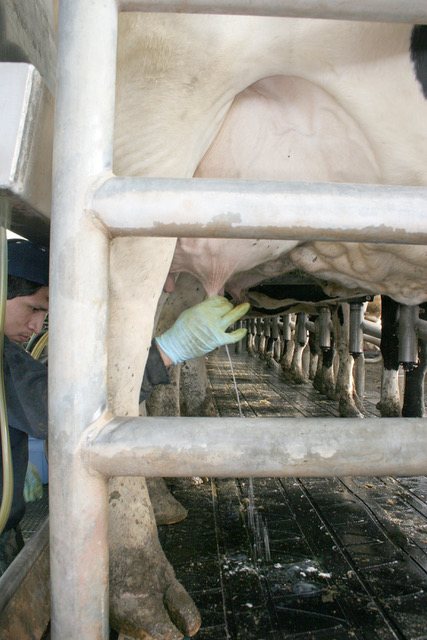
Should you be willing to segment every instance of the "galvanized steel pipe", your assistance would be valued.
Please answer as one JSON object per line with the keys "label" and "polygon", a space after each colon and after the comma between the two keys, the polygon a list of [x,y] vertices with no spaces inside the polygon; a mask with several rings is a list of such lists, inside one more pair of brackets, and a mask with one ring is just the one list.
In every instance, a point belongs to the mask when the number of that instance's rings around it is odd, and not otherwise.
{"label": "galvanized steel pipe", "polygon": [[427,437],[426,420],[419,418],[406,418],[350,420],[345,418],[258,418],[254,419],[226,418],[172,418],[150,417],[146,418],[115,418],[95,437],[87,437],[83,449],[83,458],[88,466],[108,476],[120,475],[180,477],[203,476],[226,477],[276,476],[325,477],[344,475],[424,475],[427,470]]}
{"label": "galvanized steel pipe", "polygon": [[363,336],[364,340],[372,344],[380,347],[381,345],[381,339],[378,338],[369,334],[365,334],[364,332]]}
{"label": "galvanized steel pipe", "polygon": [[[385,243],[427,244],[427,188],[331,183],[315,183],[202,179],[124,178],[112,177],[105,180],[87,201],[88,210],[116,235],[130,235],[168,237],[219,237],[362,242]],[[203,210],[203,222],[199,217]]]}
{"label": "galvanized steel pipe", "polygon": [[292,338],[292,329],[295,327],[292,327],[291,315],[289,314],[284,314],[283,317],[283,323],[282,327],[283,339],[286,341],[290,341]]}
{"label": "galvanized steel pipe", "polygon": [[106,379],[107,356],[106,345],[109,239],[103,231],[93,225],[84,212],[88,183],[93,177],[112,169],[117,26],[117,9],[115,0],[74,0],[60,3],[58,38],[58,84],[55,127],[51,253],[51,279],[49,378],[49,445],[52,605],[52,640],[107,640],[109,633],[108,610],[108,487],[104,478],[84,467],[78,454],[82,432],[105,410],[107,402]]}
{"label": "galvanized steel pipe", "polygon": [[382,332],[381,324],[370,321],[366,319],[363,319],[362,326],[364,333],[371,337],[374,337],[378,339],[381,339],[381,330]]}
{"label": "galvanized steel pipe", "polygon": [[360,355],[363,351],[363,326],[362,328],[364,309],[362,302],[352,302],[350,305],[350,316],[349,339],[349,351],[353,356]]}
{"label": "galvanized steel pipe", "polygon": [[410,367],[418,362],[418,337],[416,331],[416,324],[418,320],[419,309],[419,305],[404,305],[400,304],[399,309],[398,339],[399,345],[399,352],[398,356],[399,362],[403,364],[404,367]]}
{"label": "galvanized steel pipe", "polygon": [[356,2],[337,0],[323,0],[319,2],[315,0],[187,0],[120,0],[120,9],[124,10],[179,13],[206,13],[297,17],[386,22],[425,23],[427,8],[425,0],[412,0],[405,2],[398,0],[360,0]]}
{"label": "galvanized steel pipe", "polygon": [[333,327],[331,317],[331,313],[329,307],[321,307],[319,317],[319,344],[322,349],[330,349],[331,345],[331,331]]}
{"label": "galvanized steel pipe", "polygon": [[297,314],[296,331],[296,339],[299,344],[303,346],[307,343],[308,331],[307,324],[308,318],[308,314],[304,312],[300,312]]}

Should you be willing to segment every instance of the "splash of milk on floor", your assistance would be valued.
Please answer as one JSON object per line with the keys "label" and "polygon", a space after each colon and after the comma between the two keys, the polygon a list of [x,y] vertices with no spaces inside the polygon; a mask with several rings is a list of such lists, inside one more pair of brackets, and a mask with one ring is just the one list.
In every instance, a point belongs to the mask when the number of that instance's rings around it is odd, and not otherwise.
{"label": "splash of milk on floor", "polygon": [[[262,559],[267,561],[271,561],[271,555],[268,528],[265,519],[260,516],[255,506],[253,480],[253,478],[249,478],[249,497],[248,514],[249,526],[253,533],[254,543],[254,559],[255,563]],[[234,386],[236,394],[239,412],[239,417],[243,417],[239,393],[229,350],[227,343],[225,347],[229,362]]]}

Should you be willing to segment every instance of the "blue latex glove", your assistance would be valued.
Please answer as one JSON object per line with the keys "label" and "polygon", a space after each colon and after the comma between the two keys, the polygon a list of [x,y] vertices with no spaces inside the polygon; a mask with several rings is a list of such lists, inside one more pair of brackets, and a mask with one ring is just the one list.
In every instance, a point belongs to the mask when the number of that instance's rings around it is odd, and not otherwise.
{"label": "blue latex glove", "polygon": [[37,469],[33,463],[29,462],[26,473],[24,489],[24,498],[26,503],[32,502],[37,500],[43,497],[43,485],[39,474]]}
{"label": "blue latex glove", "polygon": [[171,328],[159,337],[155,339],[162,350],[175,364],[204,355],[222,345],[234,343],[242,339],[246,335],[247,329],[245,327],[226,334],[226,329],[246,314],[250,306],[247,302],[234,307],[225,297],[213,296],[203,302],[183,312]]}

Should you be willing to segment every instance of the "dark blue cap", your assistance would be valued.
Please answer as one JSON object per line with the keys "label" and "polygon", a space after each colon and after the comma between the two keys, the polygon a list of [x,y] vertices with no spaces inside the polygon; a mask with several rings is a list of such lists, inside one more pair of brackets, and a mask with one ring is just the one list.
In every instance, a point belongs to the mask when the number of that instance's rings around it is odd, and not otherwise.
{"label": "dark blue cap", "polygon": [[26,240],[16,239],[8,240],[8,274],[28,280],[45,286],[49,286],[49,250]]}

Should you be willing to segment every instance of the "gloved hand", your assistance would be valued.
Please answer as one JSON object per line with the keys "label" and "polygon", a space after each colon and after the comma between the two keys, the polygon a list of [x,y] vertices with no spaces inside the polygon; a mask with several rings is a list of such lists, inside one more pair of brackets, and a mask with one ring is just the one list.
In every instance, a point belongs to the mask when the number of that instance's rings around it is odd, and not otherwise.
{"label": "gloved hand", "polygon": [[159,337],[155,339],[163,352],[171,359],[174,364],[204,355],[220,346],[237,342],[246,335],[246,328],[238,329],[230,333],[226,333],[227,328],[242,317],[248,310],[250,306],[247,302],[235,307],[223,297],[213,296],[203,302],[183,312],[171,328]]}
{"label": "gloved hand", "polygon": [[26,503],[32,502],[37,500],[43,497],[43,485],[40,476],[36,467],[33,463],[29,462],[26,473],[24,489],[24,499]]}

